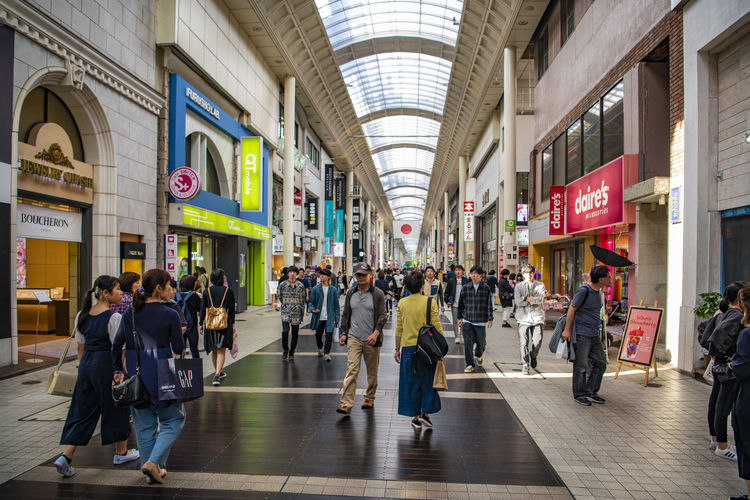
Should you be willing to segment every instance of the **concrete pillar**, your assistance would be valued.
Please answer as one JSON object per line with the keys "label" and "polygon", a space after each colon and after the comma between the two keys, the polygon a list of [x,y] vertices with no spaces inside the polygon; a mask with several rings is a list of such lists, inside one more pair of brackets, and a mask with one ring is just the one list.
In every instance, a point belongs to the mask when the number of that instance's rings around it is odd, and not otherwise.
{"label": "concrete pillar", "polygon": [[293,219],[294,189],[294,157],[295,153],[294,142],[295,114],[295,76],[286,75],[284,85],[284,161],[283,170],[284,174],[283,187],[283,266],[290,266],[294,265],[294,223]]}
{"label": "concrete pillar", "polygon": [[461,264],[465,266],[465,250],[463,224],[463,205],[465,200],[466,194],[467,166],[467,158],[464,156],[459,156],[459,192],[457,208],[458,212],[457,230],[458,240],[455,245],[458,247],[458,259]]}
{"label": "concrete pillar", "polygon": [[[505,147],[503,153],[504,176],[503,183],[503,217],[515,220],[516,216],[516,125],[516,53],[514,47],[505,47],[504,52],[504,109],[503,113],[504,127],[504,143]],[[505,231],[505,220],[498,220],[501,229],[504,233],[503,243],[505,255],[512,253],[517,241],[517,232],[509,233]],[[517,260],[506,266],[513,272],[518,270]]]}
{"label": "concrete pillar", "polygon": [[345,228],[346,258],[345,269],[347,270],[346,274],[350,277],[353,273],[353,265],[356,259],[353,253],[352,226],[352,218],[353,202],[352,194],[354,182],[354,174],[353,170],[346,171],[346,189]]}
{"label": "concrete pillar", "polygon": [[383,233],[384,230],[382,217],[378,216],[378,224],[377,222],[378,230],[378,240],[377,251],[378,267],[383,268],[385,263],[385,251],[383,246],[384,242]]}
{"label": "concrete pillar", "polygon": [[446,268],[449,259],[448,254],[448,246],[449,240],[448,236],[449,218],[450,217],[449,210],[449,202],[447,190],[444,194],[443,221],[443,252],[444,264]]}

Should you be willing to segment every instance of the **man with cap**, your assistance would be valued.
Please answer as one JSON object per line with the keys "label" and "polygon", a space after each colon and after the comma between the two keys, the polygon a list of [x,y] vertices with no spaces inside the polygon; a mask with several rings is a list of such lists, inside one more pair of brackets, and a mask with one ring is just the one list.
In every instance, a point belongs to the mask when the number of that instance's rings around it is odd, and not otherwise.
{"label": "man with cap", "polygon": [[384,293],[370,282],[371,268],[366,262],[359,262],[353,267],[357,285],[350,288],[345,297],[345,304],[340,326],[341,332],[339,344],[348,346],[348,359],[341,399],[337,411],[348,416],[354,404],[356,384],[363,356],[366,366],[368,386],[365,392],[362,408],[369,409],[373,408],[376,389],[380,350],[383,342],[383,328],[387,320]]}
{"label": "man with cap", "polygon": [[[335,286],[329,286],[329,281],[332,273],[327,269],[317,269],[319,283],[313,287],[310,297],[310,301],[312,316],[310,328],[315,331],[316,342],[318,349],[318,356],[325,356],[326,361],[332,361],[330,354],[334,329],[340,318],[339,292]],[[323,334],[325,331],[325,346],[323,343]]]}

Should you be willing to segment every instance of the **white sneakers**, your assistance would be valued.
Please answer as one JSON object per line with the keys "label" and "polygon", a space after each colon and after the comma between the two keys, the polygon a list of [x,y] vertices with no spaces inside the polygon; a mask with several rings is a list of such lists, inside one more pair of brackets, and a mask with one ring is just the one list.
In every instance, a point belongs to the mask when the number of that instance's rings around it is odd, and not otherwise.
{"label": "white sneakers", "polygon": [[708,449],[713,451],[716,450],[718,445],[716,441],[709,437]]}
{"label": "white sneakers", "polygon": [[475,367],[472,365],[467,365],[464,371],[466,373],[471,373],[475,371]]}
{"label": "white sneakers", "polygon": [[728,459],[730,460],[737,461],[737,456],[736,449],[735,445],[729,445],[723,450],[717,447],[714,452],[715,455],[719,457]]}

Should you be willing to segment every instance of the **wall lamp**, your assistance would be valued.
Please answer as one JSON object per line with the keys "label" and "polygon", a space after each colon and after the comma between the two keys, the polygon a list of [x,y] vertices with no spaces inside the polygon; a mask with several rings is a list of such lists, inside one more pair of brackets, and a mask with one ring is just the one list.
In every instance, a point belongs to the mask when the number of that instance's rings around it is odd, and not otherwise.
{"label": "wall lamp", "polygon": [[750,144],[750,133],[746,133],[744,138],[745,142],[745,143]]}

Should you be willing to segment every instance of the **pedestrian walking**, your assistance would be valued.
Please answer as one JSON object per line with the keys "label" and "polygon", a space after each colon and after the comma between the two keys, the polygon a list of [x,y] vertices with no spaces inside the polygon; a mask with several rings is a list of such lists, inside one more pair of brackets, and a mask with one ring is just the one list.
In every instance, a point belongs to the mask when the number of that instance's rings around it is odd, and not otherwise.
{"label": "pedestrian walking", "polygon": [[[75,318],[75,337],[79,347],[78,375],[60,441],[64,448],[60,457],[55,460],[54,464],[59,473],[66,477],[72,477],[76,471],[71,465],[77,447],[88,444],[100,419],[100,433],[102,445],[115,444],[114,464],[119,465],[141,458],[137,449],[127,450],[127,440],[130,433],[129,408],[116,408],[111,393],[112,367],[112,343],[121,321],[121,314],[110,310],[110,306],[118,304],[122,295],[118,278],[102,275],[97,278],[92,288],[86,292],[82,308]],[[97,303],[92,305],[94,298]]]}
{"label": "pedestrian walking", "polygon": [[743,312],[742,324],[744,328],[738,335],[737,346],[731,365],[739,386],[732,412],[732,421],[737,451],[739,477],[745,480],[748,495],[750,495],[750,286],[745,286],[739,291],[739,304]]}
{"label": "pedestrian walking", "polygon": [[386,302],[386,310],[390,318],[392,314],[392,305],[390,301],[390,284],[386,279],[385,272],[380,269],[377,273],[377,278],[373,284],[381,290],[384,294]]}
{"label": "pedestrian walking", "polygon": [[464,269],[462,265],[458,264],[451,266],[452,277],[448,278],[448,282],[446,287],[445,294],[446,302],[451,311],[454,335],[456,344],[462,344],[462,339],[461,330],[458,325],[458,305],[463,287],[471,283],[471,280],[464,275]]}
{"label": "pedestrian walking", "polygon": [[522,366],[522,374],[528,375],[530,367],[535,369],[537,365],[537,358],[543,338],[543,330],[545,319],[545,314],[542,305],[546,292],[543,282],[534,280],[535,270],[532,265],[527,264],[522,267],[523,281],[515,286],[514,291],[515,302],[517,306],[516,317]]}
{"label": "pedestrian walking", "polygon": [[[441,410],[441,402],[437,391],[433,387],[436,365],[427,365],[415,356],[419,331],[426,324],[428,297],[419,293],[424,285],[424,279],[421,273],[413,273],[405,278],[404,285],[412,292],[410,296],[400,301],[397,308],[396,347],[394,356],[397,363],[400,363],[398,391],[398,414],[411,417],[411,425],[416,431],[424,427],[430,428],[434,427],[429,416]],[[443,335],[437,304],[434,300],[430,301],[430,324]]]}
{"label": "pedestrian walking", "polygon": [[140,285],[140,274],[133,272],[123,272],[118,279],[122,293],[122,298],[119,304],[110,304],[110,310],[122,314],[131,306],[133,295]]}
{"label": "pedestrian walking", "polygon": [[501,272],[501,276],[498,282],[498,292],[502,309],[502,327],[507,328],[512,328],[508,321],[513,313],[514,293],[514,288],[509,279],[510,271],[504,268]]}
{"label": "pedestrian walking", "polygon": [[[339,293],[337,288],[330,284],[331,271],[324,269],[318,269],[318,284],[312,289],[310,300],[312,314],[310,328],[315,331],[316,342],[318,349],[318,356],[324,356],[326,361],[331,361],[332,359],[330,354],[335,326],[340,320],[340,314]],[[323,335],[325,332],[325,345],[323,342]]]}
{"label": "pedestrian walking", "polygon": [[[297,280],[298,269],[294,266],[287,267],[287,279],[279,285],[278,292],[278,297],[281,304],[282,340],[282,360],[293,360],[298,340],[299,328],[304,316],[304,306],[306,298],[306,291],[304,285]],[[291,329],[291,346],[289,342],[289,335]]]}
{"label": "pedestrian walking", "polygon": [[341,335],[339,341],[340,345],[347,345],[348,355],[346,375],[343,384],[342,394],[337,412],[349,415],[354,403],[357,379],[359,374],[362,357],[365,361],[368,385],[364,395],[363,409],[373,408],[378,382],[378,371],[380,351],[383,341],[383,328],[387,320],[384,295],[381,290],[370,283],[371,268],[367,263],[361,262],[354,265],[354,270],[357,286],[350,288],[345,297],[345,305],[341,320]]}
{"label": "pedestrian walking", "polygon": [[494,269],[489,271],[489,275],[486,279],[486,282],[490,287],[491,292],[493,296],[493,310],[498,310],[495,306],[495,298],[494,298],[496,290],[498,286],[499,281],[497,277],[496,278],[496,273]]}
{"label": "pedestrian walking", "polygon": [[[112,346],[111,358],[115,371],[113,378],[115,383],[121,383],[125,377],[123,373],[122,348],[126,348],[127,367],[131,376],[140,359],[139,375],[150,399],[144,407],[131,407],[131,413],[140,453],[141,469],[148,483],[163,483],[170,450],[185,424],[185,412],[183,403],[160,401],[158,395],[157,359],[168,359],[181,353],[185,348],[178,313],[161,302],[172,296],[169,273],[159,269],[152,269],[143,274],[142,287],[134,296],[133,307],[124,314]],[[133,333],[137,333],[137,345]],[[136,349],[140,351],[137,358]]]}
{"label": "pedestrian walking", "polygon": [[[203,295],[201,303],[200,324],[203,330],[205,352],[210,354],[215,371],[211,384],[218,387],[227,375],[223,370],[225,362],[227,349],[231,349],[236,334],[235,317],[236,304],[233,292],[230,288],[224,285],[226,278],[223,268],[216,268],[211,273],[210,280],[211,284]],[[224,309],[218,313],[224,316],[226,327],[214,329],[206,322],[208,309]]]}
{"label": "pedestrian walking", "polygon": [[196,359],[199,358],[199,349],[198,345],[199,337],[199,320],[202,298],[199,292],[201,288],[201,284],[194,275],[183,277],[180,281],[180,293],[176,297],[178,305],[182,311],[186,322],[186,329],[184,335],[186,345],[189,345],[192,358]]}
{"label": "pedestrian walking", "polygon": [[475,265],[470,270],[471,283],[462,288],[458,304],[458,326],[461,330],[463,338],[466,364],[465,373],[474,372],[476,368],[475,363],[481,366],[483,362],[483,354],[486,347],[486,328],[491,328],[493,319],[493,297],[487,284],[481,282],[483,273],[481,266]]}
{"label": "pedestrian walking", "polygon": [[433,266],[427,266],[424,273],[424,283],[421,290],[423,295],[427,297],[433,297],[438,303],[440,307],[440,311],[443,312],[445,304],[444,299],[443,286],[441,281],[435,277],[435,270]]}

